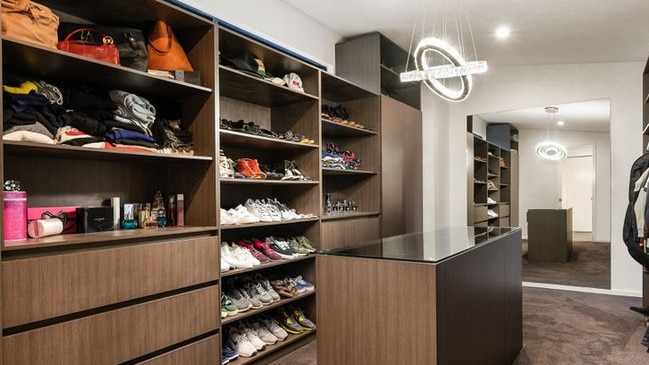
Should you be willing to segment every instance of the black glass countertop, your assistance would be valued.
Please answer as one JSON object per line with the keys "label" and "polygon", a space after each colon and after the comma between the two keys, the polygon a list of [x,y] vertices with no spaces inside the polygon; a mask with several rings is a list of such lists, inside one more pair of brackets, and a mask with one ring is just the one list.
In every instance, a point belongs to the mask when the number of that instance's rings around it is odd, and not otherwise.
{"label": "black glass countertop", "polygon": [[326,255],[386,259],[434,263],[439,262],[479,246],[487,244],[505,236],[510,235],[521,230],[517,227],[508,228],[504,227],[468,227],[442,227],[434,230],[389,237],[359,244],[354,246],[319,252]]}

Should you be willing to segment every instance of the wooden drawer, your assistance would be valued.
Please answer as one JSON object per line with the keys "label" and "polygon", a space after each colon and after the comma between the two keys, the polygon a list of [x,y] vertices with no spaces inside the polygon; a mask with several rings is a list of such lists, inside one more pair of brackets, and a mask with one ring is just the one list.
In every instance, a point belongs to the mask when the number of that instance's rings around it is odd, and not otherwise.
{"label": "wooden drawer", "polygon": [[321,226],[322,232],[322,243],[320,248],[324,250],[349,246],[371,241],[380,238],[381,233],[380,222],[380,217],[375,217],[361,218],[353,219],[339,220],[323,221]]}
{"label": "wooden drawer", "polygon": [[502,204],[504,205],[500,205],[499,210],[500,208],[500,216],[503,217],[509,217],[510,215],[510,205],[506,204]]}
{"label": "wooden drawer", "polygon": [[487,212],[488,208],[487,206],[474,206],[473,209],[473,222],[479,222],[486,221],[488,218]]}
{"label": "wooden drawer", "polygon": [[127,246],[13,260],[2,262],[3,326],[6,328],[111,304],[219,279],[219,242],[216,236],[202,237]]}
{"label": "wooden drawer", "polygon": [[2,353],[4,364],[38,365],[71,364],[113,365],[124,362],[208,332],[218,328],[220,319],[217,309],[219,302],[219,289],[217,285],[141,304],[123,308],[4,337],[2,343]]}
{"label": "wooden drawer", "polygon": [[138,363],[138,365],[176,365],[180,364],[195,365],[218,365],[220,356],[219,351],[220,347],[219,336],[215,335],[180,348],[169,352],[146,361]]}

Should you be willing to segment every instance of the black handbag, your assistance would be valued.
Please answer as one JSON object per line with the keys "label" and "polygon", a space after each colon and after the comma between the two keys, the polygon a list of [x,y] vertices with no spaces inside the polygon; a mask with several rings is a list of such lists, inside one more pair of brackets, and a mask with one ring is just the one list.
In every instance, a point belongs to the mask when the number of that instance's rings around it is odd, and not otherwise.
{"label": "black handbag", "polygon": [[144,34],[140,29],[115,26],[93,25],[62,22],[58,28],[58,36],[60,40],[64,39],[70,33],[80,28],[91,27],[110,36],[114,42],[119,51],[119,55],[120,65],[141,71],[146,72],[148,63],[148,56]]}

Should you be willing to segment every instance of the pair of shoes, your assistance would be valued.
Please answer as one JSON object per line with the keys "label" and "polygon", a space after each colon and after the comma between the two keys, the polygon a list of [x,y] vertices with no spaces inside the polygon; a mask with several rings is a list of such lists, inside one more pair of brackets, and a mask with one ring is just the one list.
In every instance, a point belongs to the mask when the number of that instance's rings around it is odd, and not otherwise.
{"label": "pair of shoes", "polygon": [[487,204],[497,204],[497,201],[491,198],[492,197],[487,197]]}
{"label": "pair of shoes", "polygon": [[298,290],[294,283],[287,277],[282,278],[271,278],[270,282],[273,288],[281,297],[292,298],[298,295]]}
{"label": "pair of shoes", "polygon": [[281,180],[303,180],[301,181],[311,180],[311,177],[305,175],[299,170],[299,166],[295,160],[285,160],[283,168],[284,176]]}
{"label": "pair of shoes", "polygon": [[496,186],[492,180],[488,180],[487,183],[487,189],[490,191],[497,191],[498,189],[498,187]]}
{"label": "pair of shoes", "polygon": [[226,318],[228,316],[233,316],[240,312],[239,311],[233,302],[231,298],[226,295],[225,293],[221,293],[221,316],[222,318]]}
{"label": "pair of shoes", "polygon": [[258,316],[259,322],[264,325],[264,327],[270,331],[279,341],[284,341],[288,337],[288,333],[282,328],[279,322],[275,319],[269,316]]}
{"label": "pair of shoes", "polygon": [[248,211],[259,219],[260,222],[268,223],[281,221],[281,214],[276,211],[271,207],[266,204],[262,203],[259,199],[255,200],[251,199],[246,199],[245,205]]}
{"label": "pair of shoes", "polygon": [[235,245],[234,244],[230,245],[226,242],[221,242],[221,256],[224,261],[230,266],[236,268],[251,268],[260,265],[260,261],[255,258],[248,250],[242,247]]}
{"label": "pair of shoes", "polygon": [[234,225],[255,223],[261,222],[259,218],[249,212],[247,208],[243,207],[242,205],[238,205],[237,207],[227,210],[220,208],[220,225],[229,225],[236,224]]}
{"label": "pair of shoes", "polygon": [[290,277],[291,281],[294,283],[299,293],[309,292],[315,290],[315,286],[311,283],[307,281],[302,278],[302,274],[294,277]]}
{"label": "pair of shoes", "polygon": [[284,259],[293,259],[297,257],[293,251],[292,251],[288,241],[281,238],[275,238],[270,236],[265,239],[269,243],[269,247],[275,251],[278,255]]}
{"label": "pair of shoes", "polygon": [[487,214],[489,218],[497,218],[499,216],[498,213],[497,213],[493,210],[492,209],[488,209]]}
{"label": "pair of shoes", "polygon": [[277,318],[280,324],[288,333],[299,334],[305,331],[311,331],[316,329],[315,324],[309,320],[301,309],[288,304],[286,307],[280,307],[277,311]]}
{"label": "pair of shoes", "polygon": [[227,342],[228,346],[238,353],[241,357],[250,357],[254,356],[257,352],[257,348],[253,344],[246,333],[241,332],[236,326],[231,326],[229,332]]}
{"label": "pair of shoes", "polygon": [[316,250],[313,246],[311,242],[307,237],[303,236],[296,236],[295,239],[297,240],[301,247],[308,251],[309,253],[313,253],[317,251]]}
{"label": "pair of shoes", "polygon": [[258,161],[255,159],[243,158],[237,159],[237,171],[243,175],[248,178],[257,179],[266,179],[267,175],[260,169]]}
{"label": "pair of shoes", "polygon": [[233,349],[226,345],[223,346],[222,355],[222,364],[226,364],[230,362],[231,361],[233,361],[239,357],[239,354]]}
{"label": "pair of shoes", "polygon": [[267,263],[271,261],[271,259],[256,248],[253,242],[247,239],[243,239],[239,241],[238,245],[248,250],[252,255],[255,258],[262,264]]}
{"label": "pair of shoes", "polygon": [[[244,311],[247,308],[253,308],[257,309],[270,304],[279,300],[280,296],[271,286],[270,282],[263,276],[253,276],[250,275],[242,277],[238,277],[224,281],[224,286],[226,293],[229,293],[230,297],[237,308],[241,307]],[[236,303],[237,299],[240,303]]]}
{"label": "pair of shoes", "polygon": [[234,178],[235,171],[234,170],[234,161],[226,156],[224,154],[222,150],[220,150],[219,161],[219,178]]}

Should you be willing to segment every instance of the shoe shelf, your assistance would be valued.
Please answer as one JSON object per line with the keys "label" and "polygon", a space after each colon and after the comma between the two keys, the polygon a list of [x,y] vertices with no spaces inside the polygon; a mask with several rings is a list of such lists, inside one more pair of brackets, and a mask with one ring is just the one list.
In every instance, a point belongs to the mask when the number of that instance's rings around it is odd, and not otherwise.
{"label": "shoe shelf", "polygon": [[275,138],[260,136],[228,130],[221,129],[219,132],[220,136],[221,145],[225,147],[231,146],[269,150],[304,150],[317,149],[318,145],[283,140]]}
{"label": "shoe shelf", "polygon": [[79,155],[83,153],[83,158],[88,160],[103,161],[119,161],[130,162],[159,163],[164,164],[177,162],[184,163],[195,161],[200,162],[209,162],[214,159],[209,156],[151,153],[110,150],[63,145],[53,145],[33,142],[15,141],[3,141],[5,155],[10,156],[33,157],[40,157],[70,159],[79,159]]}
{"label": "shoe shelf", "polygon": [[279,180],[257,179],[246,179],[224,178],[220,179],[221,184],[240,184],[247,185],[245,184],[258,185],[256,184],[263,185],[317,185],[320,183],[318,181],[308,180]]}
{"label": "shoe shelf", "polygon": [[58,235],[39,238],[27,238],[27,244],[16,246],[6,246],[2,248],[2,252],[20,252],[69,246],[92,245],[102,244],[111,245],[131,242],[135,240],[162,238],[171,238],[182,235],[195,234],[210,232],[216,232],[218,228],[216,226],[206,227],[196,227],[186,226],[184,227],[171,227],[148,229],[119,230],[89,233],[82,233]]}
{"label": "shoe shelf", "polygon": [[321,219],[323,221],[330,221],[347,219],[351,219],[361,217],[368,217],[380,215],[381,211],[369,211],[365,212],[363,211],[361,212],[340,213],[327,215],[323,215]]}
{"label": "shoe shelf", "polygon": [[244,357],[240,356],[236,359],[232,361],[228,362],[228,364],[233,365],[241,365],[250,364],[257,361],[262,358],[267,356],[300,340],[304,339],[310,336],[314,336],[317,330],[308,331],[298,334],[288,334],[288,337],[284,341],[278,342],[273,345],[266,345],[266,349],[256,352],[258,353],[251,357]]}
{"label": "shoe shelf", "polygon": [[360,170],[348,170],[333,168],[322,168],[322,171],[323,175],[374,175],[378,174],[378,173],[374,171]]}
{"label": "shoe shelf", "polygon": [[317,217],[309,218],[280,221],[278,222],[260,223],[256,223],[236,225],[221,225],[220,228],[222,230],[228,230],[248,228],[275,226],[294,224],[304,223],[309,222],[315,222],[319,220],[318,216]]}
{"label": "shoe shelf", "polygon": [[312,296],[316,294],[317,288],[314,290],[298,294],[292,298],[283,298],[278,301],[269,304],[257,309],[251,308],[246,311],[242,313],[238,313],[235,315],[220,319],[223,326],[240,320],[249,317],[266,312],[272,309],[277,308],[304,298]]}
{"label": "shoe shelf", "polygon": [[255,272],[266,269],[274,267],[293,264],[302,261],[310,260],[315,258],[315,254],[310,254],[308,255],[299,257],[292,259],[284,259],[280,261],[273,261],[249,268],[237,269],[232,269],[221,273],[222,278],[243,274],[251,272]]}
{"label": "shoe shelf", "polygon": [[89,83],[88,73],[102,76],[101,87],[106,90],[115,89],[121,89],[138,94],[151,95],[165,98],[171,95],[179,99],[191,96],[203,95],[208,96],[212,92],[211,88],[174,80],[149,74],[141,71],[104,62],[62,51],[55,50],[8,38],[3,38],[2,47],[4,53],[13,55],[3,59],[3,69],[8,69],[20,70],[21,74],[36,76],[51,83]]}
{"label": "shoe shelf", "polygon": [[366,136],[379,135],[376,131],[346,125],[339,123],[326,119],[322,119],[322,135],[325,137],[333,136],[346,137]]}
{"label": "shoe shelf", "polygon": [[219,66],[220,85],[221,95],[235,99],[248,101],[255,104],[270,107],[284,105],[306,101],[318,101],[316,96],[297,91],[284,86],[280,86],[237,70],[224,66]]}

